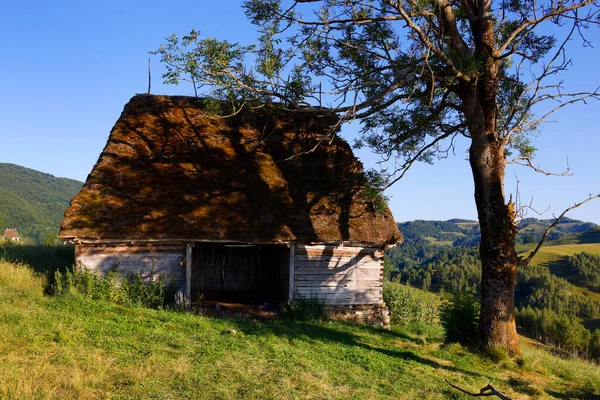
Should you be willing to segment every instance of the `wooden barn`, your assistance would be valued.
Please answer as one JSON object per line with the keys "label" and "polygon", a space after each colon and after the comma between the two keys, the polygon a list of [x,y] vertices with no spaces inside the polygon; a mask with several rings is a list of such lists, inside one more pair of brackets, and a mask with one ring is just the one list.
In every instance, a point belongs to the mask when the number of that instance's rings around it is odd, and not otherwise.
{"label": "wooden barn", "polygon": [[163,274],[183,287],[188,299],[201,292],[207,298],[252,302],[290,302],[296,297],[317,297],[323,300],[332,314],[386,324],[389,319],[382,298],[382,249],[401,241],[401,235],[389,210],[378,212],[363,194],[362,164],[353,156],[350,146],[340,138],[315,147],[336,120],[336,116],[312,111],[289,113],[261,110],[240,112],[232,116],[222,117],[205,111],[202,100],[188,97],[137,95],[130,100],[112,131],[105,148],[82,189],[73,199],[64,216],[59,237],[76,242],[76,263],[88,268],[105,271],[116,265],[123,272],[142,271],[147,274]]}

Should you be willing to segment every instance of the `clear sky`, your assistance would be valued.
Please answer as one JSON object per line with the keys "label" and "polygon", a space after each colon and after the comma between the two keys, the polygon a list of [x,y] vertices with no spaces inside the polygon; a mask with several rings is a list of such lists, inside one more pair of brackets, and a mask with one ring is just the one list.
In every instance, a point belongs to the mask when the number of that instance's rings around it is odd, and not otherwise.
{"label": "clear sky", "polygon": [[[150,0],[57,1],[39,1],[4,2],[0,14],[0,40],[4,54],[0,66],[0,162],[14,163],[62,177],[85,180],[103,149],[111,129],[128,100],[135,94],[147,92],[147,69],[148,51],[157,49],[172,32],[182,36],[193,28],[205,35],[249,44],[254,36],[254,29],[247,21],[240,6],[241,1],[223,0],[218,2],[177,0],[169,2]],[[544,177],[524,168],[509,168],[506,179],[507,193],[514,192],[517,178],[522,201],[528,203],[532,198],[535,209],[549,210],[543,217],[548,218],[572,204],[600,191],[600,102],[593,101],[586,106],[578,105],[556,114],[543,128],[533,144],[539,149],[535,161],[542,168],[560,171],[569,164],[574,175],[570,177]],[[463,140],[456,148],[456,155],[432,165],[417,165],[386,194],[391,197],[390,206],[397,221],[420,219],[476,218],[472,180],[466,156],[467,143]],[[600,50],[585,48],[574,41],[570,47],[573,65],[564,77],[566,89],[591,89],[600,86]],[[152,94],[193,94],[192,86],[163,86],[160,81],[161,67],[155,56],[152,60]],[[600,199],[569,213],[570,217],[600,223]],[[368,168],[378,161],[367,149],[356,152]],[[342,135],[351,142],[358,127],[357,123],[343,128]],[[600,31],[596,29],[588,33],[594,44],[600,47]]]}

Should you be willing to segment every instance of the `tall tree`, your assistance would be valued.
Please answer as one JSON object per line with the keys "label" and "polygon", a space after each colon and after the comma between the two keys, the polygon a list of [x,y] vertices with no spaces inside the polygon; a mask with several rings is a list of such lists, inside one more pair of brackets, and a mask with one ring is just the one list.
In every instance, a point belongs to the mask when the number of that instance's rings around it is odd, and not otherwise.
{"label": "tall tree", "polygon": [[[399,167],[388,173],[387,185],[393,184],[417,161],[431,162],[447,153],[459,134],[470,140],[469,155],[482,238],[480,249],[482,268],[480,332],[484,347],[504,347],[510,354],[520,355],[514,317],[514,284],[519,259],[515,251],[515,206],[504,197],[504,178],[506,165],[511,162],[535,168],[531,161],[534,149],[528,137],[547,116],[566,105],[598,97],[598,91],[565,93],[558,77],[571,63],[566,54],[566,44],[573,38],[581,38],[586,46],[585,29],[598,24],[598,3],[593,0],[404,0],[400,1],[386,0],[249,0],[244,3],[247,16],[260,32],[256,45],[246,46],[210,38],[202,40],[195,30],[182,38],[173,35],[155,52],[166,65],[165,81],[173,84],[185,78],[212,97],[229,101],[237,107],[272,103],[290,110],[300,107],[317,110],[323,105],[340,116],[339,124],[331,128],[330,135],[336,134],[340,124],[357,118],[362,122],[362,135],[358,145],[368,145],[387,159],[397,157]],[[555,102],[552,107],[543,107],[545,101]]]}

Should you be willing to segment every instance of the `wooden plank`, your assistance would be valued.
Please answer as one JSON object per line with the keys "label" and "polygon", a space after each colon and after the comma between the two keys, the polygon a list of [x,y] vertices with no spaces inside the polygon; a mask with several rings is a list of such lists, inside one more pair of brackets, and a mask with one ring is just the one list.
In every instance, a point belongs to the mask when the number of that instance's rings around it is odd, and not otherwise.
{"label": "wooden plank", "polygon": [[382,291],[381,288],[372,288],[370,289],[356,289],[356,294],[362,296],[367,297],[371,296],[372,297],[378,297],[382,295]]}
{"label": "wooden plank", "polygon": [[356,271],[357,275],[357,279],[360,281],[365,280],[377,280],[382,279],[383,275],[383,271],[379,269],[357,269]]}
{"label": "wooden plank", "polygon": [[295,244],[290,244],[289,259],[289,280],[288,285],[289,283],[288,303],[292,303],[293,299],[295,287],[295,255],[296,251]]}
{"label": "wooden plank", "polygon": [[355,255],[360,254],[373,255],[377,257],[383,257],[383,251],[378,248],[373,248],[353,246],[342,246],[320,245],[302,245],[298,244],[296,250],[297,254],[350,254]]}
{"label": "wooden plank", "polygon": [[349,268],[336,270],[337,269],[315,268],[296,268],[295,273],[297,275],[331,275],[340,274],[342,275],[351,273],[352,269]]}
{"label": "wooden plank", "polygon": [[306,288],[296,288],[296,293],[303,296],[317,295],[320,296],[322,295],[336,298],[351,298],[353,293],[352,289],[346,288],[330,288],[326,287],[318,288]]}
{"label": "wooden plank", "polygon": [[357,281],[357,259],[355,256],[352,260],[352,271],[351,275],[352,279],[352,292],[351,301],[355,302],[357,299],[356,295]]}
{"label": "wooden plank", "polygon": [[306,254],[310,253],[315,254],[322,254],[327,253],[331,254],[335,253],[346,254],[357,254],[365,248],[360,247],[350,246],[343,246],[321,245],[310,245],[296,244],[296,254]]}
{"label": "wooden plank", "polygon": [[[297,297],[298,296],[305,299],[317,299],[325,301],[327,303],[336,302],[348,302],[352,301],[351,295],[349,294],[343,296],[339,295],[332,294],[316,293],[306,293],[297,293]],[[376,301],[375,299],[370,301]]]}
{"label": "wooden plank", "polygon": [[362,267],[366,267],[371,265],[375,265],[379,266],[382,260],[381,258],[376,258],[369,256],[365,256],[363,257],[357,257],[356,263],[358,268]]}
{"label": "wooden plank", "polygon": [[334,270],[334,269],[338,270],[349,269],[354,265],[349,261],[345,263],[333,262],[300,262],[296,261],[296,268],[320,268]]}
{"label": "wooden plank", "polygon": [[333,283],[351,279],[347,274],[333,274],[331,275],[297,275],[295,278],[296,283],[303,281],[310,281],[327,282],[331,282]]}
{"label": "wooden plank", "polygon": [[191,309],[191,287],[192,265],[192,244],[187,244],[186,249],[186,274],[185,285],[186,307],[187,309]]}
{"label": "wooden plank", "polygon": [[87,256],[103,254],[105,255],[138,254],[146,254],[158,253],[160,254],[175,253],[182,254],[185,250],[185,245],[154,246],[139,246],[135,245],[129,246],[102,246],[76,245],[76,251],[77,255]]}
{"label": "wooden plank", "polygon": [[[346,287],[351,287],[353,283],[351,279],[347,279],[337,282],[333,282],[311,281],[296,281],[295,284],[296,288],[305,287],[335,287],[339,288]],[[370,288],[375,286],[365,286],[366,288]]]}
{"label": "wooden plank", "polygon": [[358,289],[368,289],[381,288],[383,284],[382,280],[376,279],[378,280],[359,280],[356,284],[355,288]]}
{"label": "wooden plank", "polygon": [[327,262],[331,261],[350,262],[354,257],[350,255],[300,255],[296,254],[296,260],[300,262]]}

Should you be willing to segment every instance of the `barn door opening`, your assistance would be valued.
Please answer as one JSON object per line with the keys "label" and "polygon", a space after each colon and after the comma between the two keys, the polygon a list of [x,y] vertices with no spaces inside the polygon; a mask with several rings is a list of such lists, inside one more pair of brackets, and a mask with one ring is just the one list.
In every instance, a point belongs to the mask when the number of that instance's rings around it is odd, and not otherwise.
{"label": "barn door opening", "polygon": [[289,286],[289,248],[284,245],[250,245],[211,243],[198,243],[194,245],[192,256],[192,271],[191,282],[192,298],[202,293],[205,299],[228,302],[234,302],[259,305],[265,302],[276,304],[286,300]]}

